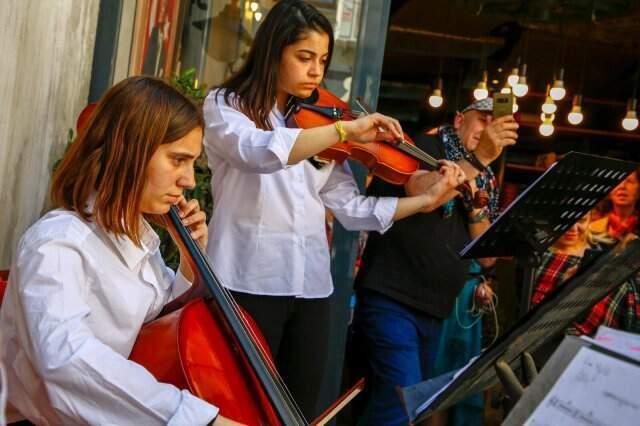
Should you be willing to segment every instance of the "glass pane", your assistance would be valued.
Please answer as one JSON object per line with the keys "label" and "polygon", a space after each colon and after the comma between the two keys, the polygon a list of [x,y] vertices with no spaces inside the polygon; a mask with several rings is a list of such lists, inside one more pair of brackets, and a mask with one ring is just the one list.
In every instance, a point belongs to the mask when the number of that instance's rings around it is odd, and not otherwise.
{"label": "glass pane", "polygon": [[[275,3],[273,0],[250,1],[246,0],[191,0],[185,11],[179,54],[179,70],[195,68],[200,82],[205,83],[210,87],[220,84],[242,65],[261,20]],[[361,0],[314,0],[309,2],[318,8],[333,24],[336,43],[332,63],[325,80],[327,87],[343,99],[348,99],[355,58],[360,19]]]}

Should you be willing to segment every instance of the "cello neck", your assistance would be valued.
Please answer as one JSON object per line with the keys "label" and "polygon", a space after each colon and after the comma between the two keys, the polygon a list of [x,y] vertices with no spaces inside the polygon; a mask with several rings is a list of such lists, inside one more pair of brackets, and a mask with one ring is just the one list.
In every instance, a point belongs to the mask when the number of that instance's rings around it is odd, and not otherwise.
{"label": "cello neck", "polygon": [[[200,295],[213,299],[215,307],[226,322],[237,343],[264,389],[275,410],[284,425],[307,425],[306,421],[288,392],[277,380],[264,352],[260,350],[245,325],[230,294],[222,285],[220,281],[216,276],[200,246],[195,242],[180,218],[179,209],[172,205],[167,215],[167,227],[174,240],[182,248],[181,252],[187,254],[189,263],[196,278],[192,288],[189,293],[184,295],[186,300],[194,299],[194,295]],[[176,299],[165,307],[162,313],[166,314],[181,307],[185,301]]]}

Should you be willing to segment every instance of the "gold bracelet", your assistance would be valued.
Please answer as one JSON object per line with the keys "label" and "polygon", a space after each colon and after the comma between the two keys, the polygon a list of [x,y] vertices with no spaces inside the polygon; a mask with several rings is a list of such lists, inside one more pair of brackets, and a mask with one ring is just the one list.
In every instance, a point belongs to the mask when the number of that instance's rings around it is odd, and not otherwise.
{"label": "gold bracelet", "polygon": [[334,123],[334,126],[338,134],[339,138],[339,142],[343,142],[347,140],[347,134],[343,127],[343,123],[339,120]]}

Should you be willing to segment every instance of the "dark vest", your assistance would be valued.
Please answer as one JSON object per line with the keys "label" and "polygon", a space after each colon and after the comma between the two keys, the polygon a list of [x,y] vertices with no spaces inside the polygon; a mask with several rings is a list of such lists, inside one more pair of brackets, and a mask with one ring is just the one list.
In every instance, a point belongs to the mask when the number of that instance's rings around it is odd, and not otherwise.
{"label": "dark vest", "polygon": [[[430,213],[419,213],[398,221],[385,233],[370,232],[360,268],[355,284],[357,290],[366,289],[380,293],[400,303],[424,313],[443,319],[449,315],[457,296],[465,283],[469,263],[460,259],[458,253],[470,240],[466,218],[466,213],[460,202],[456,202],[456,206],[451,217],[444,218],[442,207]],[[416,145],[439,160],[445,158],[444,146],[437,137],[423,134],[416,138]],[[374,178],[366,194],[376,196],[405,196],[404,188],[386,183],[378,178]]]}

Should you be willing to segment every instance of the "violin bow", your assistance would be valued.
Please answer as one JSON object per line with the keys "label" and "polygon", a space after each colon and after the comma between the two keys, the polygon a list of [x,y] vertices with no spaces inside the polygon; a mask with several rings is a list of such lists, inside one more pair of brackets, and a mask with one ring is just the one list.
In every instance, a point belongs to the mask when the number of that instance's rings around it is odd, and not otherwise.
{"label": "violin bow", "polygon": [[[415,145],[408,142],[403,138],[403,139],[392,141],[386,141],[404,153],[425,163],[431,170],[438,170],[443,166],[438,160],[422,150]],[[461,194],[468,194],[472,200],[473,205],[477,208],[486,206],[488,203],[488,193],[484,190],[476,191],[475,196],[469,182],[464,182],[456,188]],[[370,115],[370,109],[363,100],[362,97],[356,97],[355,102],[364,115]],[[380,133],[385,129],[379,128]]]}
{"label": "violin bow", "polygon": [[[392,141],[386,141],[394,146],[398,149],[411,156],[412,157],[424,162],[428,166],[434,170],[440,170],[441,165],[438,160],[420,149],[416,146],[407,142],[403,137],[403,139]],[[358,96],[355,100],[356,105],[361,109],[363,115],[370,115],[371,108],[363,101],[362,97]],[[380,127],[378,130],[381,132],[386,131]]]}

